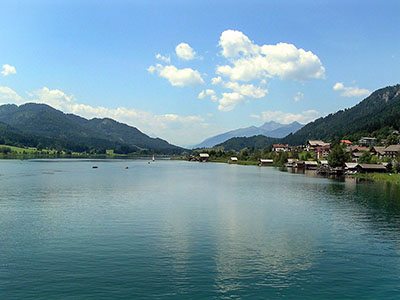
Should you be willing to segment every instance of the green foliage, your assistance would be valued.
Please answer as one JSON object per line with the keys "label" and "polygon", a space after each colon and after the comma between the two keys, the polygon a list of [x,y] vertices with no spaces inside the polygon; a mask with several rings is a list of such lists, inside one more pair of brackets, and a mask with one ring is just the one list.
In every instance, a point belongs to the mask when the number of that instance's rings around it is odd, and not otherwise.
{"label": "green foliage", "polygon": [[370,152],[366,151],[365,152],[364,151],[358,160],[358,163],[363,164],[370,164],[372,159],[372,154],[371,156]]}
{"label": "green foliage", "polygon": [[336,144],[332,149],[328,157],[328,162],[331,167],[343,167],[345,163],[348,159],[348,157],[345,151],[341,145],[337,144]]}
{"label": "green foliage", "polygon": [[400,162],[396,162],[396,163],[393,167],[393,171],[397,172],[395,173],[400,173]]}
{"label": "green foliage", "polygon": [[298,158],[303,161],[306,161],[315,159],[315,154],[309,151],[304,151],[299,154],[298,153]]}

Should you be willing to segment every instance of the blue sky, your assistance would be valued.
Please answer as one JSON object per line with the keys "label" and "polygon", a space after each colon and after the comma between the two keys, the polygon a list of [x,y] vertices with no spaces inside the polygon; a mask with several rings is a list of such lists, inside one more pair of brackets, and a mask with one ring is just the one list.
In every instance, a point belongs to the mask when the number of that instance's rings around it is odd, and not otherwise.
{"label": "blue sky", "polygon": [[173,143],[184,146],[196,144],[208,137],[229,130],[252,125],[259,125],[271,120],[286,123],[297,121],[304,123],[338,110],[353,106],[378,88],[399,83],[400,73],[400,44],[399,1],[264,1],[40,1],[1,1],[0,14],[0,103],[43,102],[62,110],[87,117],[110,117],[137,127],[148,134],[164,138]]}

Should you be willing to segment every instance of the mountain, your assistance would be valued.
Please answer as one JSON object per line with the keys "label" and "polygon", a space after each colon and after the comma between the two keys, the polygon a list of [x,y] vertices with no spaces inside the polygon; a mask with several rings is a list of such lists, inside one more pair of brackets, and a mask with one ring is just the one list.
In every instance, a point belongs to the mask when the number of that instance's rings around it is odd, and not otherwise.
{"label": "mountain", "polygon": [[216,147],[222,147],[226,150],[234,150],[238,152],[239,151],[244,148],[246,148],[253,149],[251,148],[261,149],[265,147],[266,146],[274,144],[279,142],[281,140],[277,138],[275,138],[267,137],[263,135],[255,135],[257,136],[247,137],[238,137],[232,138],[222,143],[215,146]]}
{"label": "mountain", "polygon": [[341,110],[337,112],[316,120],[308,124],[294,134],[289,135],[282,140],[282,142],[294,145],[303,144],[309,139],[320,139],[328,141],[333,138],[337,137],[341,138],[345,137],[351,140],[357,139],[364,135],[369,135],[377,131],[387,128],[400,129],[400,84],[394,86],[390,86],[377,90],[358,104],[349,109]]}
{"label": "mountain", "polygon": [[303,144],[309,139],[319,139],[329,141],[334,138],[346,138],[352,140],[357,140],[362,136],[376,135],[380,134],[385,137],[394,129],[400,130],[400,84],[397,85],[385,87],[374,92],[358,104],[351,108],[339,111],[309,123],[296,132],[280,139],[266,139],[262,136],[246,137],[231,139],[217,145],[223,147],[227,150],[233,149],[250,148],[257,145],[257,148],[263,148],[274,143],[280,143],[292,145],[299,145]]}
{"label": "mountain", "polygon": [[152,138],[143,133],[136,128],[116,121],[108,118],[100,119],[96,118],[88,120],[79,116],[72,114],[66,114],[49,106],[44,104],[29,103],[20,106],[14,105],[4,105],[0,106],[0,121],[3,125],[1,134],[4,135],[7,130],[5,124],[9,126],[8,129],[15,139],[20,140],[24,137],[29,137],[33,142],[38,141],[47,145],[60,148],[72,148],[68,150],[77,151],[76,148],[83,150],[95,148],[97,150],[112,149],[116,149],[121,152],[130,152],[147,151],[161,153],[180,153],[184,149],[170,144],[166,141],[158,138]]}
{"label": "mountain", "polygon": [[201,143],[192,148],[209,148],[221,143],[234,137],[249,137],[257,135],[261,135],[276,138],[280,138],[295,132],[304,126],[298,122],[294,122],[290,124],[282,124],[272,121],[264,123],[261,127],[251,126],[246,128],[242,128],[217,135],[213,137],[209,138],[205,140]]}

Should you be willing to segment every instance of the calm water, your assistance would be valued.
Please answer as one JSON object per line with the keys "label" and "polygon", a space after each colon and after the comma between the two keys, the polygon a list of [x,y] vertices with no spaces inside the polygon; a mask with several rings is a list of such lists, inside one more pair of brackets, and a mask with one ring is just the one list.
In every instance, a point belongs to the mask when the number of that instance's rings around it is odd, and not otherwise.
{"label": "calm water", "polygon": [[[391,185],[356,184],[281,172],[275,169],[221,164],[160,161],[150,164],[145,161],[121,161],[49,160],[11,161],[1,160],[0,165],[0,299],[290,299],[400,299],[400,188]],[[98,165],[99,169],[92,169],[91,165]]]}

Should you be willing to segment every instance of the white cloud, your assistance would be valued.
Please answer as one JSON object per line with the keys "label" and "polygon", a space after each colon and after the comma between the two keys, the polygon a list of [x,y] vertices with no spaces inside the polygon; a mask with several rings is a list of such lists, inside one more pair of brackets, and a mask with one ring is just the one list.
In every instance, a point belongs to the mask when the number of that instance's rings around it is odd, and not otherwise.
{"label": "white cloud", "polygon": [[231,65],[225,65],[217,67],[217,74],[230,78],[231,81],[249,81],[257,79],[261,80],[267,78],[275,76],[282,80],[295,81],[303,82],[315,78],[324,78],[325,70],[319,58],[310,51],[296,48],[293,44],[283,43],[279,43],[275,45],[264,45],[260,46],[249,40],[249,38],[239,31],[227,30],[222,33],[218,44],[222,47],[221,54],[230,61]]}
{"label": "white cloud", "polygon": [[164,56],[160,54],[156,54],[156,59],[160,60],[166,63],[170,63],[171,61],[170,57]]}
{"label": "white cloud", "polygon": [[291,113],[287,113],[280,111],[265,111],[260,114],[262,115],[251,115],[251,117],[256,118],[261,118],[264,122],[271,121],[275,121],[284,124],[288,124],[293,122],[296,121],[303,124],[310,122],[316,119],[321,116],[321,113],[315,110],[308,110],[297,114]]}
{"label": "white cloud", "polygon": [[165,78],[170,82],[172,86],[176,86],[180,87],[189,86],[194,87],[205,83],[201,76],[199,72],[190,68],[178,69],[172,65],[164,66],[160,64],[155,65],[157,66],[150,66],[147,70],[152,74],[157,70],[158,75]]}
{"label": "white cloud", "polygon": [[259,119],[262,117],[259,115],[255,114],[251,114],[250,117],[252,118]]}
{"label": "white cloud", "polygon": [[297,102],[298,102],[304,98],[304,94],[301,92],[297,92],[294,98],[294,101]]}
{"label": "white cloud", "polygon": [[222,78],[219,76],[217,77],[213,77],[211,80],[212,85],[217,85],[222,82]]}
{"label": "white cloud", "polygon": [[371,93],[372,92],[367,89],[361,89],[356,86],[352,87],[345,87],[343,83],[342,82],[338,82],[333,86],[333,90],[341,92],[341,96],[346,97],[356,97],[367,96],[371,94]]}
{"label": "white cloud", "polygon": [[214,90],[210,89],[206,89],[206,90],[201,91],[198,96],[198,99],[203,99],[207,96],[211,96],[210,97],[213,102],[216,102],[218,99],[217,95],[216,97],[216,92]]}
{"label": "white cloud", "polygon": [[184,60],[191,60],[195,58],[196,53],[190,45],[186,43],[180,43],[180,44],[176,46],[175,50],[178,57]]}
{"label": "white cloud", "polygon": [[222,98],[220,98],[218,102],[219,102],[218,108],[220,111],[224,111],[224,112],[233,110],[243,99],[244,98],[243,95],[240,94],[236,92],[232,92],[234,93],[222,93]]}
{"label": "white cloud", "polygon": [[23,101],[23,98],[18,95],[15,91],[8,87],[4,86],[0,86],[0,100],[4,100],[12,102],[18,102],[16,103]]}
{"label": "white cloud", "polygon": [[7,76],[16,74],[16,68],[13,66],[6,64],[5,64],[2,66],[3,70],[2,69],[1,74],[3,74],[3,76]]}
{"label": "white cloud", "polygon": [[243,84],[241,85],[236,82],[227,82],[222,84],[224,87],[232,90],[235,92],[247,97],[254,98],[261,98],[265,96],[268,92],[268,90],[267,89],[263,89],[256,87],[252,84]]}
{"label": "white cloud", "polygon": [[32,95],[35,98],[35,102],[44,103],[49,105],[55,108],[63,111],[67,111],[71,109],[75,103],[75,100],[73,95],[68,95],[61,91],[56,89],[52,90],[46,87],[41,88],[43,89],[39,89],[33,92]]}

